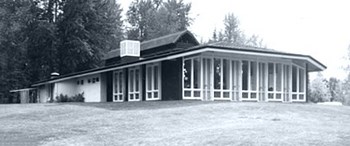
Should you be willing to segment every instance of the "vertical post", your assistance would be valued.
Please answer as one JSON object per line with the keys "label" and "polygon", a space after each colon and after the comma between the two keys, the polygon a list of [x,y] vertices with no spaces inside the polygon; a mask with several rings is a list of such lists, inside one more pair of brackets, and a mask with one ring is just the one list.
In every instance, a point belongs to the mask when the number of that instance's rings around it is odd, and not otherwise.
{"label": "vertical post", "polygon": [[247,60],[248,64],[248,74],[247,72],[248,76],[247,84],[248,86],[248,99],[251,99],[251,61]]}
{"label": "vertical post", "polygon": [[305,96],[305,101],[308,102],[309,102],[309,96],[308,98],[309,90],[308,92],[309,86],[309,76],[308,67],[308,63],[306,63],[305,74],[306,74],[305,81],[303,82],[307,82],[305,84],[307,85],[304,86]]}
{"label": "vertical post", "polygon": [[210,88],[210,96],[212,101],[214,101],[214,84],[213,86],[214,82],[214,57],[211,57],[210,60],[211,60],[210,71],[210,81],[211,79]]}
{"label": "vertical post", "polygon": [[265,71],[264,69],[265,73],[265,77],[264,75],[265,83],[265,89],[264,87],[265,92],[264,97],[265,95],[265,100],[267,103],[268,99],[268,63],[264,63],[265,68],[264,66]]}
{"label": "vertical post", "polygon": [[205,86],[204,88],[205,84],[204,83],[205,80],[203,75],[203,71],[204,61],[200,55],[199,59],[200,67],[200,83],[201,81],[200,86],[200,92],[202,102],[204,99],[205,92],[204,94],[205,88],[204,90]]}
{"label": "vertical post", "polygon": [[292,73],[293,67],[290,63],[289,68],[290,68],[289,71],[289,94],[288,92],[289,98],[289,102],[292,102],[292,91],[293,93],[292,88],[293,77]]}
{"label": "vertical post", "polygon": [[259,85],[259,63],[260,62],[256,61],[256,98],[258,102],[259,100],[260,94],[259,90],[260,92]]}
{"label": "vertical post", "polygon": [[232,60],[228,59],[228,64],[229,68],[228,66],[229,74],[229,80],[228,78],[229,82],[228,84],[229,88],[229,96],[231,97],[229,97],[232,102],[233,98],[233,88],[231,87],[235,84],[231,81],[233,81],[232,74],[233,74],[232,69]]}

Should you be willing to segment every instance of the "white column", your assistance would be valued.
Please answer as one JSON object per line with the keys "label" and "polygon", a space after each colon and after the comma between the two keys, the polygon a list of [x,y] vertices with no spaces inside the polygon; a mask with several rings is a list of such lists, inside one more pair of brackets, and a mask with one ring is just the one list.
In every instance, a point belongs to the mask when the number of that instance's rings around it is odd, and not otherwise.
{"label": "white column", "polygon": [[289,98],[289,102],[292,102],[292,91],[293,93],[292,88],[292,79],[293,81],[292,74],[293,67],[290,63],[289,68],[290,68],[289,71],[289,94],[288,92]]}
{"label": "white column", "polygon": [[268,63],[264,63],[265,69],[265,78],[264,76],[265,80],[265,86],[264,91],[265,89],[265,95],[264,93],[265,97],[265,101],[268,102]]}
{"label": "white column", "polygon": [[238,80],[239,78],[238,83],[238,88],[237,88],[239,92],[238,102],[239,101],[243,100],[241,99],[242,97],[242,60],[239,60],[238,63],[238,72],[237,70],[238,76]]}

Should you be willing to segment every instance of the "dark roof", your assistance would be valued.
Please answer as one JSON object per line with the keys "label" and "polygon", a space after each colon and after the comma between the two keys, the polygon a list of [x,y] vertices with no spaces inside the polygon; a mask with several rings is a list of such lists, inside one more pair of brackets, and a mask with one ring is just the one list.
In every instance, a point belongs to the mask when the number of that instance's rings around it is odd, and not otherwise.
{"label": "dark roof", "polygon": [[245,46],[241,46],[233,47],[236,45],[225,46],[218,44],[207,44],[205,45],[200,45],[185,49],[181,48],[174,49],[170,50],[165,50],[161,52],[146,56],[143,59],[134,61],[135,62],[129,62],[112,65],[107,66],[78,72],[73,73],[59,76],[59,78],[50,79],[37,82],[34,85],[43,83],[54,80],[59,79],[70,77],[82,74],[110,69],[112,69],[116,67],[121,67],[127,65],[131,65],[133,64],[151,60],[162,58],[173,55],[199,50],[206,48],[213,48],[227,50],[232,50],[250,52],[254,52],[270,54],[286,55],[291,56],[307,57],[314,61],[323,67],[325,68],[327,67],[312,57],[308,55],[297,54],[280,52],[270,49],[261,48]]}
{"label": "dark roof", "polygon": [[[157,38],[149,40],[142,42],[140,47],[141,51],[142,51],[167,45],[176,43],[180,38],[186,34],[190,35],[198,45],[199,43],[195,38],[191,32],[187,30],[183,30],[185,31],[182,31],[174,33]],[[114,49],[109,52],[102,58],[107,59],[108,59],[116,57],[120,55],[119,49]]]}
{"label": "dark roof", "polygon": [[251,50],[262,51],[273,52],[284,53],[286,52],[278,51],[273,49],[258,47],[243,45],[231,43],[230,42],[220,41],[222,42],[217,42],[206,44],[210,46],[222,47],[226,47],[245,50]]}
{"label": "dark roof", "polygon": [[[183,30],[185,31],[182,31],[167,35],[157,38],[142,42],[141,45],[141,50],[145,50],[158,47],[161,46],[167,45],[169,44],[176,43],[183,35],[188,34],[195,38],[192,33],[187,30]],[[198,45],[199,44],[197,40],[196,39]]]}

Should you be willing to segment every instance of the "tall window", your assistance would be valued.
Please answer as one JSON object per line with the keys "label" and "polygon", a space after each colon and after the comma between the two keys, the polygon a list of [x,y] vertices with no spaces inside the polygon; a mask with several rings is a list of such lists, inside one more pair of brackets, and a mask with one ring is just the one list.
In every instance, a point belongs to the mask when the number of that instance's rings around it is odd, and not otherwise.
{"label": "tall window", "polygon": [[200,99],[201,97],[201,63],[200,58],[188,58],[184,60],[184,65],[183,72],[184,78],[183,76],[184,84],[184,98],[196,98]]}
{"label": "tall window", "polygon": [[305,101],[305,89],[306,79],[305,75],[306,73],[305,69],[301,68],[302,67],[293,66],[292,69],[292,101]]}
{"label": "tall window", "polygon": [[128,95],[129,93],[128,99],[129,97],[129,101],[139,101],[141,100],[140,96],[141,97],[140,87],[141,83],[140,84],[141,79],[140,72],[140,68],[138,67],[134,67],[136,68],[130,68],[129,71],[129,79],[128,83],[129,87],[128,89],[129,89]]}
{"label": "tall window", "polygon": [[123,71],[121,70],[117,70],[119,71],[115,71],[113,76],[114,78],[113,86],[114,84],[113,93],[113,101],[117,102],[121,102],[124,101],[124,78]]}
{"label": "tall window", "polygon": [[146,100],[160,100],[160,68],[160,64],[156,63],[157,64],[147,64],[146,67]]}

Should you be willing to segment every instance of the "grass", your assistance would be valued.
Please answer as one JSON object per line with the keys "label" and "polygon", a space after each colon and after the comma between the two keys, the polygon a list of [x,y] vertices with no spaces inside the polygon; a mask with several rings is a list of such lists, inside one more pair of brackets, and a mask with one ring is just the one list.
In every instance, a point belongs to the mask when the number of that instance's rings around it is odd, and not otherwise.
{"label": "grass", "polygon": [[0,145],[346,145],[350,143],[350,106],[331,106],[308,104],[264,103],[224,102],[178,101],[159,101],[157,102],[102,103],[41,104],[0,105]]}

